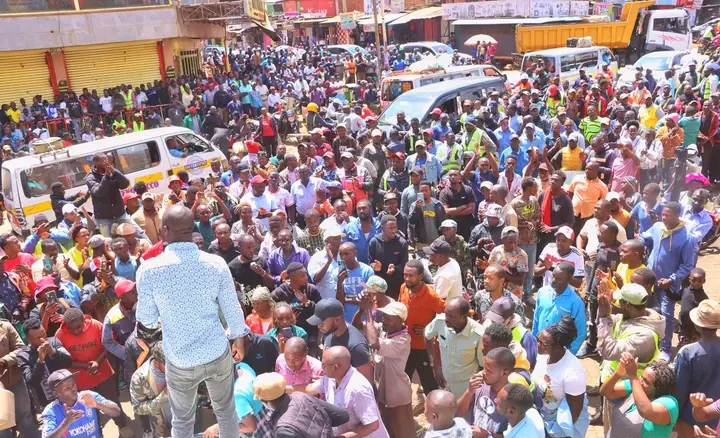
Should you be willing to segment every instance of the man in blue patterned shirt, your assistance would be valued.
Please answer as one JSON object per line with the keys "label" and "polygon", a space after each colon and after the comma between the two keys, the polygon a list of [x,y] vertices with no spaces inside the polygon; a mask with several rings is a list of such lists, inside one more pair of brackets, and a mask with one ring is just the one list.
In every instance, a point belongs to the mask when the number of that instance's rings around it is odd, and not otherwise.
{"label": "man in blue patterned shirt", "polygon": [[[163,345],[166,356],[166,376],[172,416],[173,437],[188,438],[193,437],[197,391],[200,382],[206,383],[218,422],[220,434],[223,438],[235,438],[239,436],[238,423],[233,396],[233,362],[242,361],[245,352],[243,338],[249,331],[237,299],[233,280],[227,265],[221,257],[201,252],[192,241],[194,216],[191,210],[181,205],[173,205],[166,210],[162,219],[162,233],[167,246],[162,254],[143,263],[137,273],[138,304],[136,313],[137,321],[148,327],[156,327],[161,319],[163,327]],[[227,325],[227,331],[221,324],[218,315],[221,310]],[[228,339],[233,342],[228,349]]]}

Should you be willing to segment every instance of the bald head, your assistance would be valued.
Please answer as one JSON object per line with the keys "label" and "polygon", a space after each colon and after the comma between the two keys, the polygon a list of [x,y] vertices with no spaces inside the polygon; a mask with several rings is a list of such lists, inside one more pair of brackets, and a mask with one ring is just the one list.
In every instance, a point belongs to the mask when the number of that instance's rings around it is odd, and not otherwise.
{"label": "bald head", "polygon": [[334,346],[324,351],[322,361],[324,365],[337,365],[339,370],[343,372],[347,371],[350,367],[351,363],[351,356],[349,351],[346,347],[342,346]]}
{"label": "bald head", "polygon": [[302,354],[307,352],[307,343],[303,338],[299,337],[292,337],[286,341],[284,349],[285,352],[288,353]]}
{"label": "bald head", "polygon": [[185,241],[187,242],[191,241],[192,234],[195,223],[193,211],[182,205],[176,204],[168,207],[165,211],[162,218],[162,225],[166,232],[165,240],[169,243]]}
{"label": "bald head", "polygon": [[446,390],[438,389],[431,392],[426,396],[425,407],[425,415],[427,420],[431,425],[433,429],[442,430],[449,428],[453,424],[457,409],[457,403],[453,394]]}

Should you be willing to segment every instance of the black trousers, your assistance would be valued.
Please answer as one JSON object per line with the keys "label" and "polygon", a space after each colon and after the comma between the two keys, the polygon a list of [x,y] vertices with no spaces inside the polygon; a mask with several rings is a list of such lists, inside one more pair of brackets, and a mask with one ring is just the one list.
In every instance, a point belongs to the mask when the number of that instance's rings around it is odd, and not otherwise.
{"label": "black trousers", "polygon": [[[91,389],[108,399],[120,405],[119,392],[115,377],[113,376]],[[122,411],[120,416],[112,419],[120,430],[128,425],[129,419],[125,413]]]}
{"label": "black trousers", "polygon": [[417,371],[423,390],[426,395],[432,391],[438,389],[438,385],[434,377],[427,350],[411,349],[405,369],[406,373],[412,381],[413,374]]}

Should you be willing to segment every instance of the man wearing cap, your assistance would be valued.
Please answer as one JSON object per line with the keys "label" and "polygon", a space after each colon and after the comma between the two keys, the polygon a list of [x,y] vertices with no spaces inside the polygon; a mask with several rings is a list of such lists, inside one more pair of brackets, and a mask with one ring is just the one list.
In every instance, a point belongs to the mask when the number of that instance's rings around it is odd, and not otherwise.
{"label": "man wearing cap", "polygon": [[267,180],[261,176],[257,175],[250,180],[251,192],[246,194],[240,201],[244,201],[249,202],[252,207],[252,212],[253,216],[259,219],[267,229],[269,226],[268,218],[272,215],[272,211],[279,210],[274,198],[268,195],[265,190],[267,184]]}
{"label": "man wearing cap", "polygon": [[[437,295],[446,300],[461,296],[463,292],[462,281],[464,276],[457,261],[451,257],[453,254],[452,248],[448,242],[440,239],[435,239],[430,246],[423,247],[423,250],[429,257],[431,263],[438,266],[437,270],[434,277],[434,288]],[[445,220],[441,226],[442,229],[447,226],[451,227],[454,225],[451,220]]]}
{"label": "man wearing cap", "polygon": [[378,392],[377,397],[383,420],[395,438],[409,438],[415,436],[415,431],[408,425],[413,423],[411,382],[408,375],[404,372],[411,348],[411,341],[405,322],[407,318],[407,308],[404,304],[397,302],[391,302],[384,306],[377,309],[381,318],[381,324],[374,323],[373,314],[374,302],[369,293],[361,299],[360,307],[365,317],[364,333],[370,347],[374,350],[375,366],[375,381]]}
{"label": "man wearing cap", "polygon": [[371,143],[363,148],[361,155],[372,163],[377,171],[378,175],[384,175],[386,168],[386,155],[383,149],[382,139],[383,133],[380,129],[375,129],[370,133],[372,141]]}
{"label": "man wearing cap", "polygon": [[400,199],[397,193],[393,192],[389,192],[384,195],[384,210],[377,215],[381,217],[387,214],[396,218],[398,225],[398,231],[401,237],[407,238],[409,222],[408,217],[399,208],[399,201]]}
{"label": "man wearing cap", "polygon": [[580,287],[585,274],[585,261],[581,251],[571,244],[575,243],[573,230],[568,226],[561,226],[555,233],[555,242],[548,243],[542,251],[534,268],[534,273],[535,277],[544,276],[543,282],[543,286],[549,286],[552,282],[552,272],[559,263],[567,262],[574,266],[574,275],[572,272],[569,282],[573,287]]}
{"label": "man wearing cap", "polygon": [[180,203],[184,201],[186,196],[186,190],[183,190],[183,181],[176,175],[174,175],[169,178],[168,187],[170,191],[164,196],[163,201],[163,206],[167,207],[171,205]]}
{"label": "man wearing cap", "polygon": [[[452,132],[452,128],[449,124],[449,117],[447,113],[441,113],[439,116],[439,123],[435,124],[432,128],[432,136],[433,140],[440,142],[445,142],[445,137],[447,133]],[[440,110],[437,107],[434,111]]]}
{"label": "man wearing cap", "polygon": [[503,114],[499,119],[499,127],[493,132],[498,140],[498,152],[501,154],[506,149],[510,146],[510,138],[515,132],[510,128],[509,124],[509,120],[508,116]]}
{"label": "man wearing cap", "polygon": [[60,182],[55,182],[50,186],[51,190],[50,198],[51,202],[51,206],[55,215],[57,223],[61,221],[64,215],[62,212],[62,207],[69,204],[79,208],[90,198],[90,194],[82,191],[74,195],[66,196],[65,193],[65,186]]}
{"label": "man wearing cap", "polygon": [[519,141],[520,150],[524,151],[525,153],[532,148],[534,148],[541,152],[542,152],[545,146],[545,135],[542,129],[531,122],[530,123],[526,123],[522,133],[520,136]]}
{"label": "man wearing cap", "polygon": [[289,394],[286,393],[288,382],[280,373],[267,373],[257,376],[253,385],[253,391],[256,398],[269,406],[272,411],[271,423],[272,427],[272,436],[276,438],[313,438],[334,436],[333,428],[345,423],[350,419],[347,410],[338,407],[303,392],[294,391]]}
{"label": "man wearing cap", "polygon": [[[444,168],[440,160],[433,154],[428,152],[426,142],[423,140],[418,140],[415,144],[416,153],[409,155],[405,161],[405,165],[408,170],[412,170],[418,168],[422,170],[426,179],[435,184],[439,182],[441,174]],[[446,137],[447,141],[452,142],[449,144],[454,144],[455,138],[454,133],[449,133]],[[443,153],[443,144],[439,148]],[[459,145],[455,145],[459,148],[461,154],[461,149]]]}
{"label": "man wearing cap", "polygon": [[440,149],[443,144],[447,144],[447,139],[443,140],[444,141],[435,140],[433,136],[434,135],[433,130],[428,128],[422,131],[422,140],[425,142],[427,153],[438,154]]}
{"label": "man wearing cap", "polygon": [[402,283],[402,275],[404,266],[408,259],[408,245],[406,240],[398,234],[398,223],[396,217],[389,215],[383,215],[380,221],[381,227],[381,233],[374,236],[370,241],[368,245],[368,256],[369,264],[379,276],[385,279],[388,283],[388,294],[391,298],[396,299],[398,295],[400,286]]}
{"label": "man wearing cap", "polygon": [[346,127],[342,124],[338,124],[336,128],[337,133],[337,137],[333,141],[332,146],[333,152],[336,157],[340,157],[343,152],[348,149],[351,148],[355,149],[357,147],[357,143],[356,139],[349,135]]}
{"label": "man wearing cap", "polygon": [[393,192],[399,194],[406,188],[409,186],[409,174],[405,167],[405,154],[400,152],[390,154],[387,158],[392,166],[383,173],[379,183],[378,193],[383,196],[388,192]]}
{"label": "man wearing cap", "polygon": [[439,199],[445,208],[446,215],[455,220],[458,225],[458,232],[466,239],[470,236],[476,204],[475,200],[475,196],[471,188],[463,183],[461,174],[459,170],[452,170],[448,172],[448,177],[450,184],[440,192]]}
{"label": "man wearing cap", "polygon": [[[47,383],[48,389],[54,393],[57,398],[44,408],[42,415],[42,437],[55,438],[67,436],[76,437],[88,437],[99,436],[102,428],[97,412],[117,419],[124,415],[118,403],[107,399],[99,393],[92,391],[82,391],[78,393],[78,386],[76,382],[76,374],[64,369],[53,372],[48,378]],[[135,436],[130,428],[123,428],[120,432],[120,437],[125,438]]]}
{"label": "man wearing cap", "polygon": [[[646,307],[649,295],[647,290],[639,284],[631,283],[624,285],[621,289],[613,291],[604,291],[598,295],[598,339],[601,340],[598,350],[603,359],[600,369],[600,383],[606,382],[616,370],[618,366],[623,353],[629,353],[636,357],[638,362],[638,378],[646,366],[657,359],[660,353],[659,346],[659,339],[663,336],[665,327],[665,318],[654,310]],[[605,402],[600,410],[608,415],[608,420],[612,406]],[[618,309],[619,313],[613,314],[610,301]]]}

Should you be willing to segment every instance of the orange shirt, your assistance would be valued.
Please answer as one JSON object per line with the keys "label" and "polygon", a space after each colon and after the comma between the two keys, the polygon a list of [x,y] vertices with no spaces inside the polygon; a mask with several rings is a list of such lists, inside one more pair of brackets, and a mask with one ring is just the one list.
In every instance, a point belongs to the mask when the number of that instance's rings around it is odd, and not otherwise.
{"label": "orange shirt", "polygon": [[426,350],[424,334],[416,335],[413,329],[414,326],[422,326],[423,328],[433,320],[437,314],[443,313],[445,309],[445,301],[436,294],[430,286],[424,285],[418,294],[412,295],[404,283],[400,288],[400,292],[398,301],[404,304],[408,310],[408,315],[405,322],[411,338],[411,349]]}
{"label": "orange shirt", "polygon": [[593,217],[595,205],[599,200],[604,199],[608,192],[607,186],[598,177],[593,180],[588,180],[584,174],[575,177],[569,186],[569,191],[573,193],[572,202],[575,216],[582,218]]}
{"label": "orange shirt", "polygon": [[683,129],[679,127],[672,133],[667,126],[662,126],[657,131],[657,139],[663,144],[663,159],[672,159],[676,158],[676,154],[675,149],[684,143],[684,133]]}
{"label": "orange shirt", "polygon": [[[56,334],[56,338],[60,341],[70,354],[73,361],[77,362],[86,363],[94,361],[102,354],[105,349],[102,343],[102,336],[103,324],[96,320],[92,319],[89,315],[85,315],[83,331],[80,336],[76,336],[70,333],[63,323]],[[93,375],[84,369],[70,368],[70,372],[80,372],[76,377],[76,382],[79,390],[87,390],[92,389],[112,376],[114,372],[107,358],[100,365],[97,373]]]}

